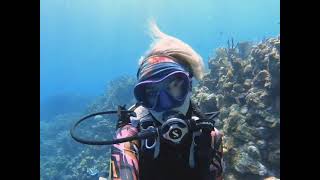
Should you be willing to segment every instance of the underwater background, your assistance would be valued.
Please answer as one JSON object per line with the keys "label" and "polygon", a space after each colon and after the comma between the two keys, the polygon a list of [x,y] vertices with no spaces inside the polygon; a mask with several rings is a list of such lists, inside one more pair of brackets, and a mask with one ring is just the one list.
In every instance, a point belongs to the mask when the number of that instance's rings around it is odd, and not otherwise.
{"label": "underwater background", "polygon": [[[221,113],[216,126],[225,133],[224,148],[226,163],[225,179],[280,179],[280,109],[279,105],[280,87],[280,0],[183,0],[179,1],[163,0],[40,0],[40,176],[42,180],[65,179],[98,179],[98,175],[108,173],[109,161],[109,146],[98,147],[82,145],[71,139],[69,132],[71,125],[79,118],[88,113],[115,109],[118,104],[131,106],[134,102],[132,91],[135,82],[139,59],[149,47],[151,40],[148,34],[148,20],[154,18],[161,30],[184,41],[202,56],[207,69],[207,76],[195,86],[193,100],[205,111],[213,111],[219,109]],[[115,117],[100,116],[84,128],[83,135],[97,139],[107,139],[113,136]]]}

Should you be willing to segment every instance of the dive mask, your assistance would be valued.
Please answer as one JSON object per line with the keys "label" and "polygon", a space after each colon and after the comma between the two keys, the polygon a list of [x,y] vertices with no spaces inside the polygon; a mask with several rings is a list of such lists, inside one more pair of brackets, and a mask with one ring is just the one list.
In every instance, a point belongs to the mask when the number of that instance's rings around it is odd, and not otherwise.
{"label": "dive mask", "polygon": [[182,105],[187,95],[190,90],[190,85],[191,81],[189,78],[189,74],[185,72],[181,71],[176,71],[169,74],[164,77],[159,79],[147,80],[140,82],[135,86],[134,91],[135,98],[145,107],[150,110],[153,110],[157,112],[167,111],[167,110],[178,107]]}

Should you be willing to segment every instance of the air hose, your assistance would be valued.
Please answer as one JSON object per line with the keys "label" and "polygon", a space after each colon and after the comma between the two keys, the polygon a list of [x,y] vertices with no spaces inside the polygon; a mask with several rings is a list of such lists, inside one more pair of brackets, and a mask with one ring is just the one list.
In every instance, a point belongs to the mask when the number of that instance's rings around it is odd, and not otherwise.
{"label": "air hose", "polygon": [[[78,142],[83,143],[81,144],[96,145],[109,145],[116,144],[129,141],[136,140],[146,139],[152,137],[156,137],[158,133],[156,128],[149,128],[148,130],[139,132],[138,134],[133,136],[119,139],[107,140],[101,141],[93,140],[89,140],[76,136],[75,130],[79,124],[91,117],[93,117],[97,115],[108,114],[115,114],[119,112],[117,111],[103,111],[105,112],[100,112],[91,114],[84,117],[77,121],[73,126],[70,131],[71,137]],[[121,113],[131,113],[134,111],[121,110]]]}
{"label": "air hose", "polygon": [[125,113],[127,117],[131,116],[135,116],[134,111],[118,109],[118,111],[107,111],[95,113],[86,116],[78,120],[73,126],[70,131],[71,137],[78,142],[83,144],[94,145],[109,145],[121,143],[134,140],[141,140],[151,138],[155,138],[159,136],[163,137],[168,140],[175,143],[180,143],[185,135],[190,131],[196,131],[202,129],[209,131],[209,132],[214,129],[214,123],[215,123],[213,119],[219,115],[219,112],[204,113],[208,117],[204,119],[195,120],[191,119],[183,120],[175,117],[168,119],[158,128],[151,126],[149,128],[145,129],[133,136],[117,139],[99,141],[95,140],[90,140],[86,139],[76,136],[75,130],[79,124],[91,117],[98,115],[107,114],[117,114],[121,117]]}

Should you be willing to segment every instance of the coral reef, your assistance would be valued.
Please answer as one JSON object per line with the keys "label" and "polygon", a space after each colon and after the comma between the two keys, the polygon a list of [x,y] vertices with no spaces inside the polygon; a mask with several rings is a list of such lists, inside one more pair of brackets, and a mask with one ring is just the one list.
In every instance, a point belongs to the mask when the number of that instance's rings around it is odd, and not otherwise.
{"label": "coral reef", "polygon": [[237,43],[237,46],[236,46],[238,50],[239,56],[243,59],[247,58],[249,55],[251,51],[252,43],[247,41],[243,42],[241,42]]}
{"label": "coral reef", "polygon": [[216,56],[210,59],[208,66],[210,70],[200,82],[198,87],[193,88],[193,101],[198,104],[203,111],[211,111],[220,110],[220,114],[216,124],[217,128],[221,129],[224,134],[224,150],[226,165],[226,170],[224,179],[228,180],[235,179],[277,179],[280,175],[280,73],[280,37],[266,39],[263,43],[254,44],[248,42],[238,43],[236,47],[228,43],[228,48],[218,48],[216,52]]}
{"label": "coral reef", "polygon": [[84,180],[97,179],[97,176],[90,176],[88,172],[87,173],[87,168],[91,167],[95,167],[100,173],[107,173],[108,167],[108,154],[109,152],[107,147],[95,147],[82,145],[74,141],[71,137],[69,133],[69,129],[72,123],[75,119],[79,118],[79,114],[72,114],[74,115],[61,116],[55,117],[54,122],[41,122],[40,129],[40,136],[42,140],[40,143],[40,178],[46,180],[61,179],[65,180],[82,179]]}
{"label": "coral reef", "polygon": [[[208,66],[210,71],[193,89],[192,99],[204,112],[220,110],[220,114],[216,122],[216,127],[224,133],[224,145],[223,149],[226,166],[224,180],[247,180],[254,179],[277,180],[280,175],[280,59],[280,37],[276,37],[257,44],[246,42],[239,42],[235,47],[232,39],[227,48],[217,48],[215,57],[210,58]],[[105,93],[89,106],[86,111],[72,114],[60,114],[51,121],[40,121],[40,171],[41,179],[46,180],[60,179],[65,180],[97,179],[98,175],[108,173],[110,146],[89,146],[80,144],[71,139],[69,130],[73,122],[84,114],[115,109],[117,105],[129,105],[134,104],[133,90],[135,79],[128,76],[122,76],[110,82]],[[109,116],[100,116],[93,117],[93,122],[82,127],[85,129],[79,132],[83,136],[98,139],[102,138],[109,139],[113,136],[115,119]]]}
{"label": "coral reef", "polygon": [[[75,121],[85,114],[100,111],[105,111],[111,109],[115,109],[117,104],[133,104],[134,101],[133,92],[134,79],[127,76],[123,76],[114,80],[109,83],[106,92],[103,96],[97,98],[88,108],[85,112],[62,114],[56,116],[52,118],[52,121],[40,121],[40,178],[44,180],[54,180],[58,179],[65,180],[96,180],[100,174],[105,176],[108,174],[109,168],[110,146],[92,146],[80,144],[73,140],[70,135],[69,130]],[[103,140],[112,138],[115,126],[116,118],[111,116],[104,116],[98,115],[93,118],[92,122],[82,125],[81,128],[78,132],[83,137]]]}

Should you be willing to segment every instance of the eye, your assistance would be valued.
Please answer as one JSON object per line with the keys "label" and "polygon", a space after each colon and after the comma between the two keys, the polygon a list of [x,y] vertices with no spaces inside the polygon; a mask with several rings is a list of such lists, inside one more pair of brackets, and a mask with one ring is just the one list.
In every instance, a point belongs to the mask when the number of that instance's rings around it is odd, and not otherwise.
{"label": "eye", "polygon": [[183,80],[179,78],[180,79],[175,79],[175,80],[171,82],[167,88],[168,92],[174,97],[178,98],[178,97],[182,96],[183,92],[183,85],[184,81]]}
{"label": "eye", "polygon": [[181,79],[177,79],[173,81],[169,84],[168,88],[171,89],[176,88],[180,88],[183,83],[183,80]]}
{"label": "eye", "polygon": [[174,81],[172,86],[174,87],[178,87],[179,86],[179,82],[181,81],[176,80]]}

